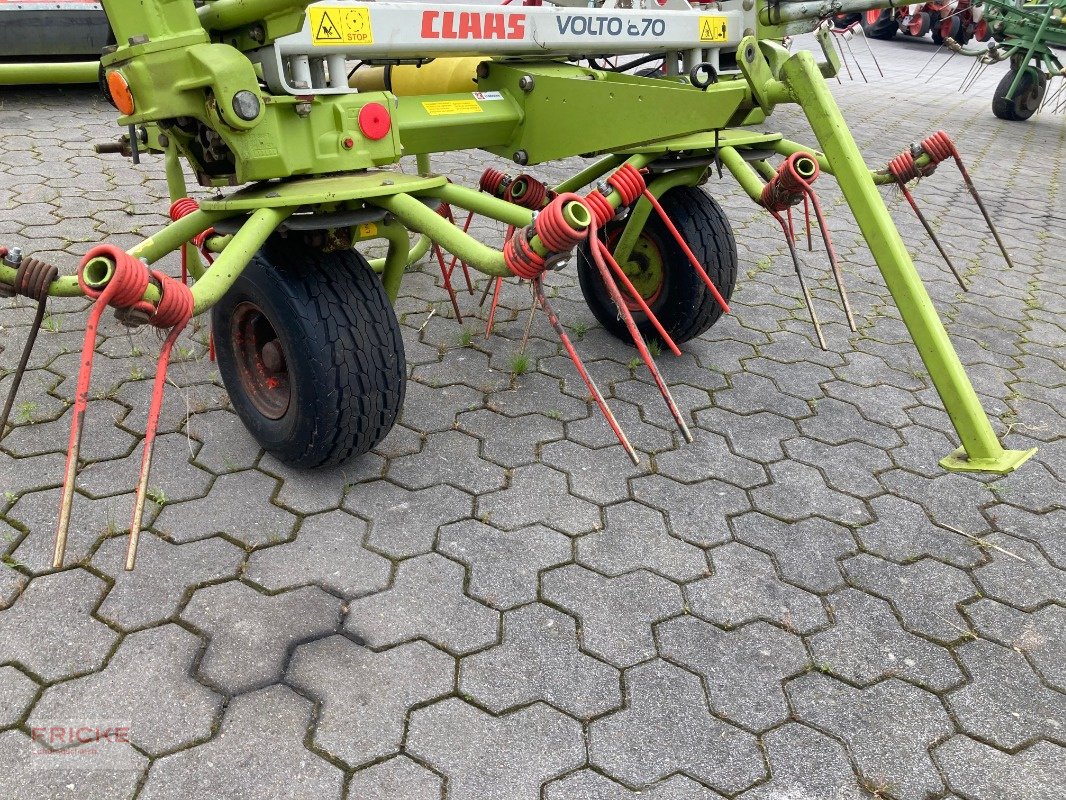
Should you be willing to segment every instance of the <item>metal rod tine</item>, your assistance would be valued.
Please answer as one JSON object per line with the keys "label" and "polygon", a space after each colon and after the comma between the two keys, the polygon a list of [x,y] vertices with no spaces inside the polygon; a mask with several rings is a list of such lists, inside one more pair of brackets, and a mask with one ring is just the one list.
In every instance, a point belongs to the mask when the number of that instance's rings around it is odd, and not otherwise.
{"label": "metal rod tine", "polygon": [[954,158],[966,186],[981,212],[1009,268],[1014,269],[1012,260],[988,211],[961,158],[956,151],[954,154]]}
{"label": "metal rod tine", "polygon": [[781,226],[787,243],[804,300],[820,346],[823,351],[828,350],[826,342],[813,304],[813,300],[802,273],[800,262],[794,243],[789,236],[785,220],[776,212],[771,212]]}
{"label": "metal rod tine", "polygon": [[899,185],[904,195],[914,212],[943,258],[952,273],[963,290],[968,292],[968,287],[963,278],[956,268],[944,247],[936,235],[931,225],[917,204],[904,182],[898,181]]}
{"label": "metal rod tine", "polygon": [[808,186],[805,193],[810,194],[810,200],[827,251],[834,278],[851,332],[857,332],[857,328],[845,286],[843,273],[836,256],[829,231],[816,192]]}
{"label": "metal rod tine", "polygon": [[924,71],[932,62],[936,57],[943,49],[943,45],[941,45],[923,65],[923,66],[915,76],[916,78],[921,76]]}
{"label": "metal rod tine", "polygon": [[844,38],[844,42],[852,58],[855,62],[857,68],[865,83],[869,83],[869,82],[861,66],[861,64],[855,54],[848,40]]}
{"label": "metal rod tine", "polygon": [[869,43],[869,41],[865,34],[865,32],[859,24],[856,29],[861,33],[865,45],[881,77],[883,78],[884,74],[881,68],[874,52]]}

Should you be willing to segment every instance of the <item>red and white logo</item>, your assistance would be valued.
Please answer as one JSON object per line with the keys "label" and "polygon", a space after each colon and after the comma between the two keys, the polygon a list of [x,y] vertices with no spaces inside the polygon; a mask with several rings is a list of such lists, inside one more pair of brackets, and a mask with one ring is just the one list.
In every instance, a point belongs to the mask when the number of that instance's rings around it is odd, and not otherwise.
{"label": "red and white logo", "polygon": [[431,11],[424,11],[422,18],[421,38],[428,40],[524,40],[526,35],[526,15],[517,13]]}

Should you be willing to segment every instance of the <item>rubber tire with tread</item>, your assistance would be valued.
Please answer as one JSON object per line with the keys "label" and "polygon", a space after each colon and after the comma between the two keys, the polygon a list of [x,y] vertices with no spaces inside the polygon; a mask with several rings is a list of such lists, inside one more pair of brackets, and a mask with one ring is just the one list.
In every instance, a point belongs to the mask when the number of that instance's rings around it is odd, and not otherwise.
{"label": "rubber tire with tread", "polygon": [[[1027,66],[1019,85],[1014,100],[1008,100],[1007,95],[1017,73],[1014,69],[1009,70],[1003,77],[994,91],[992,109],[995,116],[1008,121],[1024,121],[1029,119],[1038,109],[1046,90],[1046,80],[1043,74]],[[1033,108],[1021,107],[1018,102],[1032,91],[1034,81],[1038,81],[1041,87],[1040,96]]]}
{"label": "rubber tire with tread", "polygon": [[872,24],[867,22],[864,15],[862,23],[865,35],[870,38],[882,40],[889,40],[894,38],[899,29],[896,13],[895,9],[883,9],[877,21]]}
{"label": "rubber tire with tread", "polygon": [[[382,284],[361,254],[353,250],[325,253],[275,235],[263,246],[211,313],[219,370],[235,410],[258,443],[280,461],[304,469],[342,464],[372,449],[389,433],[402,407],[406,385],[406,363],[400,326]],[[290,377],[292,395],[282,418],[275,420],[263,415],[248,396],[238,369],[230,323],[234,310],[243,302],[252,302],[270,323],[278,337]]]}
{"label": "rubber tire with tread", "polygon": [[[651,305],[651,309],[670,336],[678,344],[694,339],[710,328],[722,315],[722,309],[688,260],[683,251],[656,213],[652,212],[641,236],[651,236],[662,254],[664,265],[664,278],[661,292]],[[716,201],[700,188],[681,186],[667,191],[659,201],[723,297],[729,300],[735,287],[738,261],[736,244],[727,217]],[[580,285],[587,304],[599,322],[616,338],[632,344],[632,339],[592,260],[586,244],[578,252],[578,273]],[[640,332],[646,341],[659,340],[659,335],[646,315],[639,310],[631,312]],[[624,221],[609,224],[607,234],[611,233],[610,228],[624,226]]]}

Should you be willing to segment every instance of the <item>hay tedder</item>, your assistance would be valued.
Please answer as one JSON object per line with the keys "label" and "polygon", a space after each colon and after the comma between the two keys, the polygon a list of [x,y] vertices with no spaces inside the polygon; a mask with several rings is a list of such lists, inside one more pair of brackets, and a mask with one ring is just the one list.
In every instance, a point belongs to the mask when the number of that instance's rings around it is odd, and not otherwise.
{"label": "hay tedder", "polygon": [[[400,328],[392,307],[408,267],[432,251],[459,317],[452,278],[470,269],[503,280],[526,280],[603,415],[634,462],[638,459],[549,302],[544,282],[575,258],[585,300],[607,330],[636,347],[686,441],[692,436],[652,357],[651,341],[674,352],[726,315],[737,274],[737,252],[728,221],[717,203],[700,187],[711,171],[730,173],[753,201],[773,215],[785,233],[811,319],[825,344],[795,251],[791,209],[801,205],[814,213],[852,330],[852,313],[814,184],[822,172],[838,182],[962,443],[940,463],[948,470],[1010,473],[1034,453],[1002,448],[878,191],[878,185],[904,186],[947,160],[963,163],[943,132],[908,148],[883,170],[868,169],[826,85],[839,66],[824,17],[868,6],[868,0],[801,2],[738,0],[695,5],[679,0],[534,3],[494,6],[273,0],[104,0],[119,45],[103,56],[108,93],[129,133],[103,150],[162,153],[172,200],[171,223],[127,251],[105,242],[87,252],[73,277],[21,252],[3,250],[0,287],[44,304],[49,296],[92,298],[75,401],[55,552],[55,565],[62,564],[98,326],[108,307],[128,326],[150,325],[167,332],[158,363],[126,564],[132,569],[170,350],[192,316],[210,313],[220,371],[236,411],[260,445],[287,463],[307,467],[340,463],[372,448],[390,431],[404,398],[406,371]],[[510,158],[523,174],[487,170],[475,189],[433,172],[431,154],[475,149]],[[819,150],[756,129],[780,103],[799,103],[813,130]],[[526,171],[534,165],[581,155],[589,164],[559,185],[547,186]],[[472,213],[510,226],[502,248],[486,245],[469,233]],[[778,40],[817,28],[825,63],[809,52],[790,53]],[[175,251],[181,251],[192,285],[152,266]],[[187,197],[182,158],[214,196],[198,203]],[[369,263],[353,247],[374,238],[388,241],[387,255]],[[655,59],[666,62],[660,78],[630,74]],[[402,156],[417,156],[417,175],[393,170]]]}
{"label": "hay tedder", "polygon": [[[947,39],[944,44],[955,53],[973,57],[977,59],[963,83],[962,90],[971,86],[989,65],[1007,60],[1010,67],[997,86],[993,95],[993,113],[999,118],[1012,121],[1025,121],[1043,107],[1055,112],[1066,110],[1066,70],[1054,50],[1066,50],[1066,0],[1051,0],[1041,3],[1023,3],[1018,0],[984,0],[984,23],[991,39],[985,47],[966,48],[963,42]],[[1056,77],[1060,79],[1056,90],[1049,92],[1049,87]]]}

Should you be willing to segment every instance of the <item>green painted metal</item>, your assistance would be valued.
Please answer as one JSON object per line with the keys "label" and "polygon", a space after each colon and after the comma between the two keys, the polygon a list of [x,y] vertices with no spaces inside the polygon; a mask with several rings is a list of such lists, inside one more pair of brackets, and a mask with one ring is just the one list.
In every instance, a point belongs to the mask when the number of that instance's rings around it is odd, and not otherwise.
{"label": "green painted metal", "polygon": [[20,63],[0,63],[0,85],[76,84],[89,84],[98,82],[99,61],[90,62]]}
{"label": "green painted metal", "polygon": [[800,51],[786,62],[782,70],[783,78],[803,109],[872,253],[964,448],[965,459],[953,454],[940,463],[945,469],[1008,472],[1033,455],[1035,451],[1006,451],[999,442],[940,319],[851,134],[812,56]]}
{"label": "green painted metal", "polygon": [[[468,95],[443,94],[402,97],[383,92],[278,96],[264,89],[248,53],[303,26],[305,2],[297,0],[214,0],[197,8],[187,0],[103,0],[121,45],[102,59],[106,70],[120,74],[130,87],[135,108],[118,122],[147,131],[150,151],[162,151],[172,200],[186,193],[181,159],[188,163],[201,186],[251,186],[202,202],[200,210],[170,225],[129,251],[151,263],[186,246],[193,237],[231,216],[243,219],[235,235],[211,237],[207,246],[222,252],[206,272],[193,257],[195,314],[203,313],[222,297],[259,248],[284,220],[299,211],[385,211],[385,221],[351,229],[353,242],[382,237],[389,245],[387,257],[372,261],[390,298],[397,297],[405,270],[437,244],[485,275],[510,277],[501,249],[487,246],[437,213],[439,201],[521,228],[531,225],[534,212],[433,175],[430,154],[479,148],[527,165],[579,155],[606,156],[559,184],[558,191],[573,191],[608,174],[624,161],[638,168],[651,167],[650,192],[658,198],[675,186],[699,184],[717,158],[755,202],[760,199],[767,155],[810,149],[773,135],[739,128],[760,123],[781,103],[799,103],[823,148],[814,154],[825,172],[837,179],[881,270],[964,446],[942,462],[947,469],[1010,471],[1032,454],[1001,447],[875,187],[888,179],[867,169],[824,81],[840,64],[825,31],[818,35],[826,61],[819,65],[810,53],[792,54],[769,36],[811,28],[826,10],[823,2],[758,3],[759,23],[740,43],[736,58],[741,74],[728,74],[702,91],[680,76],[662,80],[588,69],[558,60],[529,59],[486,62],[479,72],[478,90],[500,94],[473,113]],[[636,202],[615,251],[625,263],[652,211],[649,202]],[[378,140],[364,135],[359,115],[370,102],[383,106],[392,119],[388,131]],[[63,277],[52,286],[52,295],[79,296],[75,279]],[[417,157],[418,175],[391,171],[404,155]],[[874,0],[834,0],[834,11],[870,7]],[[568,209],[572,224],[585,225],[583,206]],[[0,282],[13,283],[14,270],[0,264]],[[617,208],[622,199],[613,191],[607,200]],[[408,231],[423,234],[412,249]],[[535,235],[531,247],[547,254]]]}

